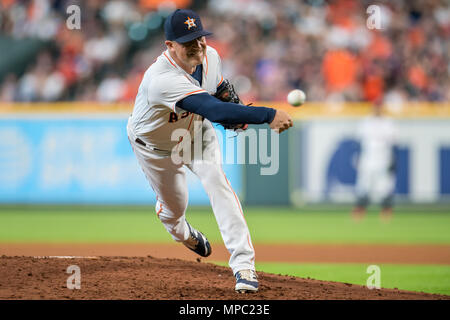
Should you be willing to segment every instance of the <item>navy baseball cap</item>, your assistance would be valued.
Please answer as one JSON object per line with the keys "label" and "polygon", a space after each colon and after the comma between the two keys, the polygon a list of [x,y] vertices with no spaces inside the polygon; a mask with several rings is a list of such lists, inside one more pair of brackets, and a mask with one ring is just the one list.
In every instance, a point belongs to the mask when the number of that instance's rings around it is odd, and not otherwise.
{"label": "navy baseball cap", "polygon": [[193,40],[202,36],[212,35],[212,33],[208,31],[204,30],[199,15],[192,10],[184,9],[177,9],[166,18],[164,26],[165,33],[166,39],[171,41],[175,41],[179,43],[185,43]]}

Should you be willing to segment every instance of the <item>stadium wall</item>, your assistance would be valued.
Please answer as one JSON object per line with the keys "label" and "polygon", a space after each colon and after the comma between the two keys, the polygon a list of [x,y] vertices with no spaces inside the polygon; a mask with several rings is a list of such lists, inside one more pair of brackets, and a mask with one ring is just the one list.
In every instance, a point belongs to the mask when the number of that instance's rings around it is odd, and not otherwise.
{"label": "stadium wall", "polygon": [[[40,203],[151,204],[155,202],[155,197],[138,165],[127,140],[125,128],[131,105],[63,103],[57,104],[0,104],[0,203]],[[279,172],[272,176],[260,176],[262,164],[239,165],[225,164],[224,169],[233,187],[245,204],[302,205],[306,203],[337,202],[352,202],[355,177],[354,158],[358,142],[354,134],[358,121],[370,112],[370,105],[360,104],[333,106],[312,103],[300,108],[293,108],[284,104],[258,103],[288,110],[296,120],[295,127],[280,136]],[[401,201],[423,203],[447,201],[450,195],[450,105],[414,104],[401,111],[395,108],[391,115],[397,124],[399,135],[399,167],[396,192]],[[210,203],[198,179],[188,173],[190,204],[201,205]],[[223,145],[235,140],[217,126]],[[239,148],[248,148],[248,145],[231,145],[235,151]],[[257,131],[259,140],[262,131]]]}
{"label": "stadium wall", "polygon": [[[290,154],[292,183],[291,192],[291,201],[298,206],[306,203],[329,202],[353,202],[357,172],[356,167],[359,150],[359,140],[356,134],[359,119],[322,119],[316,120],[302,121],[301,125],[296,127],[291,134]],[[429,203],[448,200],[450,193],[449,181],[448,177],[450,169],[450,121],[446,119],[399,119],[395,121],[397,130],[396,149],[396,155],[397,163],[395,192],[397,200],[402,202]]]}
{"label": "stadium wall", "polygon": [[[46,113],[44,114],[9,114],[0,119],[0,203],[7,203],[110,204],[151,204],[156,202],[155,196],[137,162],[127,138],[126,129],[127,116],[116,114],[86,114]],[[189,200],[191,204],[198,205],[208,204],[208,199],[199,180],[187,169],[187,182],[189,186]],[[237,193],[242,193],[241,166],[224,165],[224,170]]]}

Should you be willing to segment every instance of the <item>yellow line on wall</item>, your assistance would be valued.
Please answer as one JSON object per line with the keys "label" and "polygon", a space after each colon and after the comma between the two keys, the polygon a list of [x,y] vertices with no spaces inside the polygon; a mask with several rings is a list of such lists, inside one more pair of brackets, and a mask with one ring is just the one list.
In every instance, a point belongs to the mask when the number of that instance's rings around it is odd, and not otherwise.
{"label": "yellow line on wall", "polygon": [[[40,103],[0,103],[0,114],[41,114],[79,113],[83,114],[96,113],[132,113],[133,103],[109,103],[87,102],[69,102],[47,103],[38,102]],[[284,110],[290,114],[295,119],[309,119],[320,118],[361,117],[370,114],[372,109],[370,103],[350,103],[334,104],[319,102],[308,102],[299,107],[293,107],[284,102],[255,102],[254,105],[259,106],[266,106]],[[411,103],[407,102],[400,108],[386,106],[385,110],[388,115],[397,118],[450,118],[450,102],[440,103]]]}

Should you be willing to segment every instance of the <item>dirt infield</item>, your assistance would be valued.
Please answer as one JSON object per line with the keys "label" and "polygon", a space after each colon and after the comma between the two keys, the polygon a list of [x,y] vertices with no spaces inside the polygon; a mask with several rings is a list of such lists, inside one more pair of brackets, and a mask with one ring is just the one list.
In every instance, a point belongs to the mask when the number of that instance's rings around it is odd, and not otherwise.
{"label": "dirt infield", "polygon": [[[423,264],[439,264],[450,265],[450,245],[388,245],[310,244],[255,244],[256,261],[272,262],[333,263],[366,263]],[[16,256],[112,256],[145,257],[149,255],[158,258],[176,258],[195,262],[197,256],[182,245],[177,243],[155,244],[144,243],[138,244],[12,244],[0,243],[0,255]],[[212,255],[205,261],[228,261],[230,255],[222,244],[214,243]]]}
{"label": "dirt infield", "polygon": [[[162,259],[150,257],[108,257],[86,258],[42,258],[1,256],[0,261],[0,299],[104,299],[197,300],[254,300],[284,300],[365,299],[450,299],[450,296],[446,296],[387,289],[370,290],[362,286],[277,275],[259,272],[260,290],[254,294],[239,294],[234,292],[234,278],[229,269],[209,263],[187,261],[176,259]],[[81,289],[67,289],[67,280],[70,275],[65,272],[70,265],[79,266],[81,273]]]}
{"label": "dirt infield", "polygon": [[[2,243],[0,249],[0,299],[148,299],[152,300],[167,299],[202,299],[217,300],[240,299],[269,299],[273,300],[314,299],[450,299],[450,296],[436,295],[387,289],[371,290],[361,286],[270,274],[259,272],[260,282],[260,292],[250,295],[240,295],[234,292],[234,278],[230,269],[212,264],[207,261],[228,261],[229,255],[223,246],[214,244],[212,257],[198,261],[197,256],[180,244],[10,244]],[[360,245],[256,245],[257,261],[300,262],[406,263],[450,264],[450,246]],[[76,265],[80,267],[82,278],[81,290],[68,290],[66,283],[69,276],[66,272],[69,265]],[[77,258],[60,256],[82,256]]]}

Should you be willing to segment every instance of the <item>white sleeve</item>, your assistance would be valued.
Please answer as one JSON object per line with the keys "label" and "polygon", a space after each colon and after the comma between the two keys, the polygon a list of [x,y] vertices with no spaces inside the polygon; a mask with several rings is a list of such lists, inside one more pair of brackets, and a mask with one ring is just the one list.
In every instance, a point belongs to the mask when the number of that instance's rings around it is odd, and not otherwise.
{"label": "white sleeve", "polygon": [[216,87],[219,87],[221,83],[222,83],[224,79],[222,73],[222,65],[220,56],[217,53],[217,72],[216,83]]}
{"label": "white sleeve", "polygon": [[216,49],[213,48],[209,46],[207,46],[207,55],[206,53],[207,61],[207,68],[206,73],[209,74],[213,73],[212,74],[211,84],[216,88],[222,83],[224,79],[222,73],[222,66],[221,59]]}
{"label": "white sleeve", "polygon": [[168,74],[150,81],[148,88],[148,101],[150,105],[161,105],[166,106],[174,111],[176,103],[186,97],[193,94],[203,93],[207,91],[190,82],[186,76],[169,73]]}

